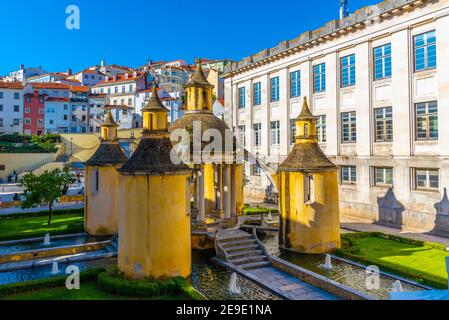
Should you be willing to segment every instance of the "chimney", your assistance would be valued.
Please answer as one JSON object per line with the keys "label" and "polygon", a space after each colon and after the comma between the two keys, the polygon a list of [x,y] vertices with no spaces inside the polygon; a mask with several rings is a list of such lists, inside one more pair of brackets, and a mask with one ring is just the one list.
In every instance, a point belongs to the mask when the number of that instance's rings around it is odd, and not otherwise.
{"label": "chimney", "polygon": [[105,64],[105,60],[101,60],[100,62],[100,66],[103,67],[104,67],[106,63]]}
{"label": "chimney", "polygon": [[24,64],[20,64],[20,70],[24,70]]}
{"label": "chimney", "polygon": [[68,76],[71,76],[72,74],[72,69],[68,68],[70,69],[67,69],[67,72],[66,72]]}

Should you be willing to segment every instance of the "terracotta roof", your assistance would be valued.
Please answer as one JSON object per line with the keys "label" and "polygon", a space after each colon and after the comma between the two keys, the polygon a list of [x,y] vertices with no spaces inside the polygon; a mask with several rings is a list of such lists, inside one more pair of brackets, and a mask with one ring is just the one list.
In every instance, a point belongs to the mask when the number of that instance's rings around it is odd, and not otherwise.
{"label": "terracotta roof", "polygon": [[70,91],[75,92],[88,92],[90,91],[90,87],[86,86],[70,86]]}
{"label": "terracotta roof", "polygon": [[22,89],[24,88],[21,82],[0,82],[0,88],[5,89]]}
{"label": "terracotta roof", "polygon": [[106,79],[97,83],[94,87],[98,87],[104,85],[117,83],[124,82],[130,82],[135,80],[145,74],[144,72],[140,72],[142,73],[137,73],[136,77],[133,77],[132,74],[128,74],[128,78],[126,80],[125,75],[125,74],[116,76],[116,80],[113,80],[113,77],[110,76],[107,82]]}
{"label": "terracotta roof", "polygon": [[69,85],[61,83],[49,82],[51,83],[30,83],[32,87],[32,88],[37,89],[67,89],[67,91],[70,87]]}

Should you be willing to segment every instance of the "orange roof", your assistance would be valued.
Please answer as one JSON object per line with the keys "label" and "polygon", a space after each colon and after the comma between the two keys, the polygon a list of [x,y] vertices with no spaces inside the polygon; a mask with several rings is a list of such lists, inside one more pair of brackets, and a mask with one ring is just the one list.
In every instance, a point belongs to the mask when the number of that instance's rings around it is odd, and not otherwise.
{"label": "orange roof", "polygon": [[0,82],[0,88],[5,89],[22,89],[24,88],[21,82]]}
{"label": "orange roof", "polygon": [[116,83],[133,81],[137,79],[141,76],[145,74],[144,72],[137,73],[137,76],[135,77],[132,76],[132,74],[128,74],[128,78],[126,80],[125,76],[126,74],[116,76],[116,80],[113,80],[113,77],[110,76],[108,80],[109,81],[104,80],[100,82],[99,82],[94,86],[97,87],[106,84]]}
{"label": "orange roof", "polygon": [[70,86],[70,91],[75,92],[89,92],[90,90],[90,88],[86,86]]}
{"label": "orange roof", "polygon": [[69,85],[61,83],[55,83],[49,82],[51,83],[31,83],[32,88],[37,89],[69,89],[70,87]]}

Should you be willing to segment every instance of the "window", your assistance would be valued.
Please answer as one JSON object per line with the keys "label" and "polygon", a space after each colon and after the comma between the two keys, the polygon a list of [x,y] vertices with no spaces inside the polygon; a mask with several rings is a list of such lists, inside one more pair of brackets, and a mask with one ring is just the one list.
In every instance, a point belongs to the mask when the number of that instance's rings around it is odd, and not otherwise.
{"label": "window", "polygon": [[122,86],[122,93],[125,93],[126,91],[126,87],[124,86]]}
{"label": "window", "polygon": [[44,103],[44,98],[43,97],[39,97],[39,103],[42,104]]}
{"label": "window", "polygon": [[14,119],[13,120],[13,125],[16,126],[20,125],[20,119],[16,119],[18,118]]}
{"label": "window", "polygon": [[49,120],[49,124],[53,125],[54,124],[54,120]]}
{"label": "window", "polygon": [[19,105],[14,105],[13,107],[13,111],[16,112],[20,112],[20,108]]}
{"label": "window", "polygon": [[414,37],[414,50],[415,68],[415,72],[426,70],[435,69],[437,64],[436,57],[436,36],[435,31],[431,31],[423,34],[418,35]]}
{"label": "window", "polygon": [[73,110],[71,111],[75,111],[76,109],[76,105],[72,105],[71,109]]}
{"label": "window", "polygon": [[134,86],[133,85],[129,85],[129,92],[133,92],[134,90]]}
{"label": "window", "polygon": [[239,141],[242,146],[246,146],[246,138],[245,125],[240,125],[239,128]]}
{"label": "window", "polygon": [[345,112],[347,113],[342,113],[342,142],[345,143],[355,143],[356,141],[356,112]]}
{"label": "window", "polygon": [[19,100],[20,98],[20,93],[16,92],[14,94],[14,98],[15,100]]}
{"label": "window", "polygon": [[64,110],[68,110],[68,105],[64,105],[63,108]]}
{"label": "window", "polygon": [[253,164],[252,167],[253,171],[253,175],[256,176],[260,176],[260,166],[256,164]]}
{"label": "window", "polygon": [[375,167],[374,170],[374,185],[377,186],[392,186],[393,184],[393,168],[389,167]]}
{"label": "window", "polygon": [[31,124],[31,119],[30,118],[26,118],[24,119],[25,123],[26,124],[28,125]]}
{"label": "window", "polygon": [[253,85],[253,87],[254,105],[256,106],[261,105],[262,101],[261,100],[261,84],[262,83],[258,82]]}
{"label": "window", "polygon": [[38,119],[37,124],[39,126],[43,126],[43,119]]}
{"label": "window", "polygon": [[320,143],[324,143],[327,141],[326,130],[326,116],[324,115],[322,115],[317,117],[317,122],[316,126],[318,142]]}
{"label": "window", "polygon": [[3,99],[4,97],[4,93],[2,92],[0,92],[0,99]]}
{"label": "window", "polygon": [[291,136],[291,144],[294,144],[296,140],[296,119],[292,119],[290,120]]}
{"label": "window", "polygon": [[253,124],[254,138],[254,146],[258,147],[261,146],[261,124],[259,123],[255,124]]}
{"label": "window", "polygon": [[63,120],[66,120],[64,121],[68,120],[68,115],[64,114],[66,115],[63,115]]}
{"label": "window", "polygon": [[301,96],[301,76],[300,71],[290,72],[290,95],[292,98]]}
{"label": "window", "polygon": [[39,108],[41,109],[38,109],[38,113],[40,114],[44,114],[45,112],[43,108]]}
{"label": "window", "polygon": [[132,100],[130,97],[128,100],[128,106],[132,107]]}
{"label": "window", "polygon": [[356,84],[356,71],[355,60],[356,62],[355,54],[354,54],[344,57],[341,58],[341,86],[343,87],[347,87],[352,86]]}
{"label": "window", "polygon": [[274,77],[276,78],[271,78],[271,102],[276,102],[280,100],[279,89],[279,77]]}
{"label": "window", "polygon": [[92,172],[92,194],[97,194],[99,190],[99,173],[98,169],[93,169]]}
{"label": "window", "polygon": [[82,105],[82,111],[86,111],[87,110],[86,105]]}
{"label": "window", "polygon": [[357,180],[356,170],[356,166],[342,166],[341,169],[341,182],[344,184],[355,184]]}
{"label": "window", "polygon": [[117,95],[118,91],[118,87],[116,87],[118,86],[114,87],[114,93],[116,93]]}
{"label": "window", "polygon": [[3,118],[0,118],[0,127],[3,127]]}
{"label": "window", "polygon": [[438,139],[438,112],[437,101],[421,103],[416,104],[416,140],[434,140]]}
{"label": "window", "polygon": [[392,70],[391,49],[391,44],[388,44],[374,48],[374,80],[379,80],[389,78],[391,78],[392,74]]}
{"label": "window", "polygon": [[313,77],[314,83],[314,93],[316,93],[325,92],[326,88],[326,67],[325,63],[321,63],[323,64],[316,65],[313,67],[314,75],[314,79]]}
{"label": "window", "polygon": [[279,145],[280,143],[280,122],[278,121],[275,121],[271,122],[271,144],[274,145]]}
{"label": "window", "polygon": [[374,110],[375,114],[376,128],[375,127],[376,133],[375,138],[377,142],[389,142],[393,141],[393,124],[392,111],[392,107],[386,107],[380,108]]}
{"label": "window", "polygon": [[30,103],[31,101],[31,97],[27,96],[26,99],[26,103]]}
{"label": "window", "polygon": [[314,179],[314,174],[305,174],[303,175],[304,187],[304,203],[309,204],[314,203],[315,201]]}
{"label": "window", "polygon": [[0,105],[0,112],[4,111],[3,110],[3,105]]}
{"label": "window", "polygon": [[417,190],[439,190],[439,170],[437,169],[414,169],[414,189]]}

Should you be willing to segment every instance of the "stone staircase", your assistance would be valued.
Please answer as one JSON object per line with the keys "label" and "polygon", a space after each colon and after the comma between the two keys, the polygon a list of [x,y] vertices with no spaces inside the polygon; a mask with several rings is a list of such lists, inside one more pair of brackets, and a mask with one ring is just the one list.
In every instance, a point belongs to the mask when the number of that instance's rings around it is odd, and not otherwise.
{"label": "stone staircase", "polygon": [[218,257],[244,270],[252,270],[271,266],[271,264],[268,260],[268,257],[262,244],[258,241],[256,237],[246,232],[239,230],[219,230],[216,235],[216,249]]}
{"label": "stone staircase", "polygon": [[117,235],[113,237],[110,243],[106,248],[106,249],[108,252],[109,253],[118,253],[118,237]]}

